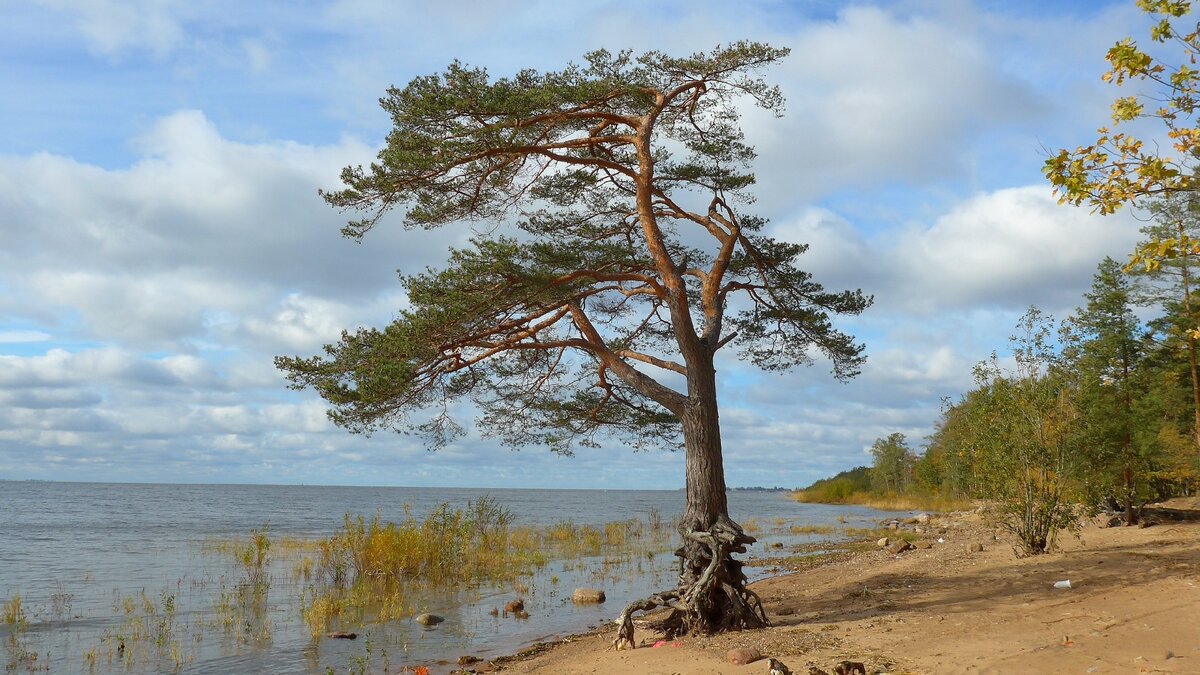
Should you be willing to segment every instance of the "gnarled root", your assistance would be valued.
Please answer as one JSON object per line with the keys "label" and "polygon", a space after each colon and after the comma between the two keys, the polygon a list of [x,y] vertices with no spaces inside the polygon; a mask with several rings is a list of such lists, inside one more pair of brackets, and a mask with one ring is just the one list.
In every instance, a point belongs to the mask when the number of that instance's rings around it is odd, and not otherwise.
{"label": "gnarled root", "polygon": [[709,634],[717,632],[765,627],[770,625],[758,595],[747,587],[742,563],[732,558],[731,553],[742,552],[755,540],[727,518],[722,518],[706,531],[686,530],[684,546],[677,552],[681,559],[680,585],[677,590],[656,594],[628,605],[618,620],[618,633],[612,644],[614,649],[635,648],[633,617],[634,612],[645,612],[661,607],[671,607],[671,615],[653,625],[671,639],[680,634],[692,633]]}
{"label": "gnarled root", "polygon": [[[612,643],[611,648],[618,650],[627,648],[632,649],[637,647],[634,637],[633,613],[638,611],[647,612],[660,607],[671,607],[673,610],[670,617],[659,623],[665,623],[681,611],[682,607],[678,602],[679,595],[678,591],[661,592],[644,599],[636,601],[626,607],[618,619],[618,632]],[[667,629],[667,639],[672,639],[676,635]]]}

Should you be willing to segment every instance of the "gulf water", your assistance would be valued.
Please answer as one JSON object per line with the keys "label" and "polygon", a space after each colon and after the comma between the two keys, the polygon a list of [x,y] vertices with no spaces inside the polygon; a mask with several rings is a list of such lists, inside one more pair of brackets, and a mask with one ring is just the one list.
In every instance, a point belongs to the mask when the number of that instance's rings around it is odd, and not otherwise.
{"label": "gulf water", "polygon": [[[13,672],[102,673],[383,673],[425,664],[435,673],[448,671],[459,656],[493,657],[610,622],[628,602],[674,585],[676,559],[668,552],[641,556],[607,572],[602,560],[555,561],[516,584],[427,592],[412,600],[414,608],[442,615],[447,621],[432,629],[419,626],[409,618],[357,627],[360,640],[312,639],[300,613],[305,584],[294,577],[280,556],[270,569],[270,586],[258,618],[267,627],[248,638],[219,623],[218,598],[236,588],[239,568],[230,558],[207,550],[204,543],[242,538],[267,525],[271,539],[314,539],[332,535],[347,514],[401,521],[408,512],[420,519],[443,502],[458,508],[485,496],[510,510],[518,524],[547,525],[569,521],[581,526],[656,516],[668,521],[682,512],[684,495],[679,491],[543,490],[371,487],[0,482],[0,603],[19,595],[28,626],[20,633],[0,624],[4,660]],[[775,543],[792,544],[814,538],[789,534],[791,525],[861,526],[884,515],[869,508],[799,504],[782,492],[733,491],[729,494],[730,514],[739,522],[757,522],[759,540],[749,555],[767,556]],[[130,624],[160,620],[169,601],[174,609],[171,646],[131,639],[130,632],[154,633],[154,627]],[[601,586],[609,599],[603,605],[573,605],[569,595],[579,586]],[[526,600],[527,619],[492,615],[489,611],[520,595]],[[140,606],[148,601],[155,606],[150,615]],[[116,653],[118,636],[129,645]],[[750,568],[758,576],[770,568]]]}

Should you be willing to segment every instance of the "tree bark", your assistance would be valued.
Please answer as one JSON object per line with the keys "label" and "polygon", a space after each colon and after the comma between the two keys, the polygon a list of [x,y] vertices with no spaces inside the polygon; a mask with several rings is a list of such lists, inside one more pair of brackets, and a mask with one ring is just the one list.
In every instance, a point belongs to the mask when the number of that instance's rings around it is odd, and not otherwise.
{"label": "tree bark", "polygon": [[723,462],[714,368],[711,354],[706,353],[700,363],[688,362],[688,401],[680,416],[685,444],[686,508],[678,527],[684,543],[675,553],[681,559],[678,590],[655,595],[628,605],[619,619],[620,627],[612,645],[617,648],[634,647],[632,613],[668,606],[674,611],[655,626],[670,637],[687,633],[709,634],[721,631],[766,627],[769,623],[759,597],[747,587],[742,563],[732,557],[732,553],[743,553],[756,539],[746,534],[729,516]]}

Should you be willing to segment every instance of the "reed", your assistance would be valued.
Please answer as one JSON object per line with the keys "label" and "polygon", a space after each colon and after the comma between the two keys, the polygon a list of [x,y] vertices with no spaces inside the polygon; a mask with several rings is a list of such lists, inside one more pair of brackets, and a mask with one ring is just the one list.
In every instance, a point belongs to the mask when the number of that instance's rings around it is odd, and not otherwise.
{"label": "reed", "polygon": [[423,519],[414,518],[406,507],[402,521],[385,523],[379,513],[371,518],[346,515],[340,528],[311,547],[295,546],[297,550],[312,551],[312,560],[293,564],[293,576],[311,579],[302,599],[302,618],[314,639],[339,624],[355,624],[367,617],[384,621],[414,615],[417,610],[406,602],[406,592],[417,586],[453,588],[491,582],[529,591],[518,579],[556,559],[603,556],[602,570],[652,552],[665,544],[668,531],[662,519],[653,513],[649,524],[636,519],[584,526],[566,520],[546,527],[516,526],[512,513],[486,496],[459,509],[443,503]]}
{"label": "reed", "polygon": [[14,595],[0,607],[0,617],[5,625],[9,627],[10,634],[14,634],[22,632],[27,629],[28,625],[26,614],[24,610],[21,596],[19,593]]}

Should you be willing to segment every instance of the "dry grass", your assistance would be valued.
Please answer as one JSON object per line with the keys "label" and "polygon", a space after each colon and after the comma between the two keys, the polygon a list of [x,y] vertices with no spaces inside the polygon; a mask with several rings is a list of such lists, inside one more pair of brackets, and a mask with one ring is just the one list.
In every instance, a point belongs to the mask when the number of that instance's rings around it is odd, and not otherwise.
{"label": "dry grass", "polygon": [[384,620],[413,616],[420,610],[405,598],[415,586],[454,587],[486,583],[518,584],[518,579],[553,559],[603,555],[627,558],[660,545],[669,532],[660,519],[616,521],[597,526],[562,522],[546,527],[514,526],[512,513],[487,498],[457,509],[443,503],[422,521],[408,514],[401,522],[384,522],[378,514],[371,519],[346,515],[342,528],[312,547],[292,545],[312,562],[293,565],[293,576],[312,581],[302,601],[302,617],[315,638],[337,624],[358,623],[368,618]]}
{"label": "dry grass", "polygon": [[796,491],[791,494],[791,498],[802,503],[817,503],[858,505],[883,510],[903,511],[918,510],[945,512],[969,509],[973,507],[972,501],[962,498],[940,495],[898,494],[882,494],[862,492],[855,492],[832,499],[820,492]]}
{"label": "dry grass", "polygon": [[790,529],[791,534],[796,535],[825,535],[834,533],[836,530],[833,526],[811,525],[793,525]]}

